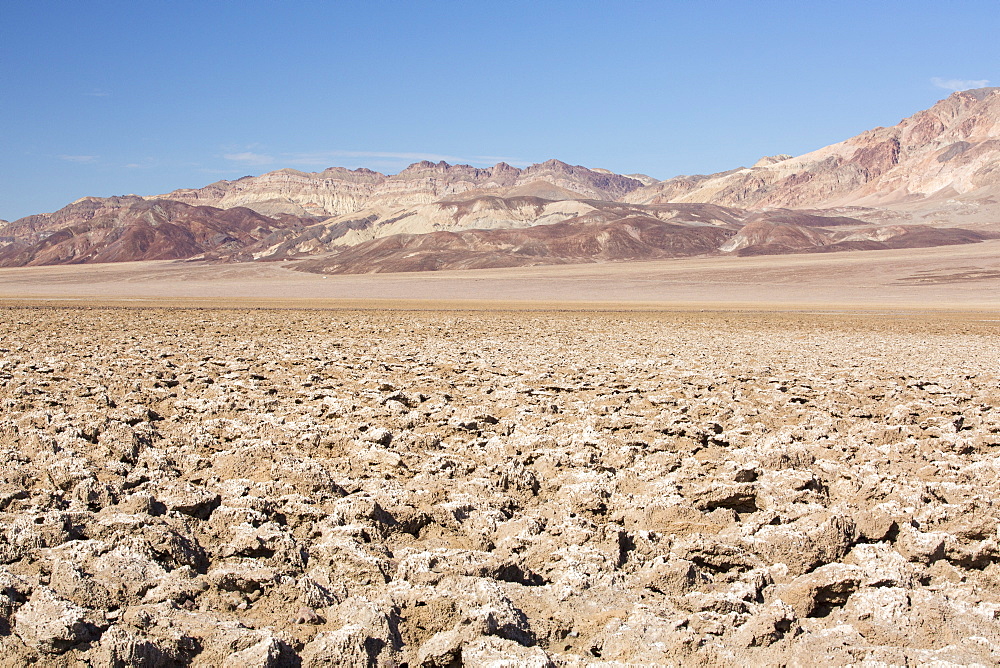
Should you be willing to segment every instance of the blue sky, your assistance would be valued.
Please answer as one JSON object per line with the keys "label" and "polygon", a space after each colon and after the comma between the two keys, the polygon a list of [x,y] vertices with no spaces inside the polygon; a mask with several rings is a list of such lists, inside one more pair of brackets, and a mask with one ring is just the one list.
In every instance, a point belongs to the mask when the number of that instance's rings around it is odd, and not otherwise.
{"label": "blue sky", "polygon": [[393,173],[422,158],[487,166],[501,160],[520,166],[554,157],[575,164],[666,178],[680,174],[709,173],[751,163],[764,154],[807,152],[878,125],[890,125],[962,87],[1000,83],[1000,13],[997,2],[615,2],[185,2],[59,2],[0,0],[0,219],[54,210],[83,195],[152,194],[288,167],[314,171],[336,165]]}

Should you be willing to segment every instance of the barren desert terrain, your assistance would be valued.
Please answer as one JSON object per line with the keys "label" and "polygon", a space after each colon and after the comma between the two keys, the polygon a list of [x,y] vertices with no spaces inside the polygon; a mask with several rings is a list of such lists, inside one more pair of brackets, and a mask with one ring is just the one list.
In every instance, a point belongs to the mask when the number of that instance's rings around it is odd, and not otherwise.
{"label": "barren desert terrain", "polygon": [[[599,287],[603,268],[546,268],[533,275],[502,273],[483,294],[475,280],[444,275],[319,278],[263,265],[273,279],[236,264],[216,283],[197,265],[161,263],[148,275],[132,265],[4,270],[0,292],[10,298],[0,312],[0,662],[5,665],[430,666],[718,665],[847,663],[995,665],[1000,659],[1000,579],[996,490],[1000,477],[1000,319],[987,305],[998,278],[957,279],[954,260],[923,260],[920,275],[905,255],[873,268],[862,263],[893,252],[859,258],[858,271],[837,273],[818,256],[786,258],[799,269],[754,268],[754,258],[699,274],[699,262],[611,268],[631,275],[633,301],[607,311],[592,302],[622,298],[624,287]],[[414,302],[351,301],[366,308],[331,308],[328,299],[404,299],[433,285],[440,299],[521,299],[511,310],[455,300],[421,311]],[[708,303],[750,301],[754,291],[769,310],[706,309]],[[908,308],[872,308],[875,289]],[[996,262],[977,255],[967,271],[996,271]],[[669,299],[689,304],[673,311],[646,303]],[[524,299],[567,299],[559,309]],[[965,311],[914,308],[946,303]],[[255,298],[297,305],[278,310]],[[826,312],[787,306],[819,303]]]}
{"label": "barren desert terrain", "polygon": [[995,71],[1000,14],[993,3],[825,3],[573,3],[446,2],[125,3],[2,2],[0,193],[0,668],[358,668],[905,667],[1000,666],[1000,88]]}
{"label": "barren desert terrain", "polygon": [[518,307],[599,308],[653,308],[674,307],[874,309],[887,308],[932,309],[1000,309],[1000,239],[976,244],[913,249],[752,257],[703,257],[652,261],[364,275],[323,276],[289,269],[279,263],[216,264],[180,261],[140,262],[13,268],[0,268],[0,299],[57,301],[61,303],[182,304],[225,305],[384,306],[398,300],[440,309],[444,300],[449,306],[495,308],[499,302]]}

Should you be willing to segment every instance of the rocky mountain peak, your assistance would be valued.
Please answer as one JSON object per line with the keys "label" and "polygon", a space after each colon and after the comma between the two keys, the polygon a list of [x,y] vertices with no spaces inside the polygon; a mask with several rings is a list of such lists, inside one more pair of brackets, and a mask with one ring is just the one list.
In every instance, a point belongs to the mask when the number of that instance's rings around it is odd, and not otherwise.
{"label": "rocky mountain peak", "polygon": [[400,172],[400,175],[412,172],[418,172],[430,170],[442,171],[446,171],[452,167],[450,164],[442,160],[436,163],[426,160],[422,160],[411,164]]}
{"label": "rocky mountain peak", "polygon": [[504,174],[519,174],[521,170],[508,164],[508,163],[501,161],[489,169],[494,175]]}
{"label": "rocky mountain peak", "polygon": [[287,214],[298,216],[336,216],[355,213],[371,207],[401,207],[425,204],[445,198],[458,199],[491,195],[504,197],[526,195],[558,200],[573,199],[615,200],[653,180],[647,177],[643,180],[618,175],[606,170],[594,170],[553,159],[521,170],[503,161],[486,168],[426,160],[415,162],[394,175],[385,175],[365,168],[353,169],[331,167],[317,173],[283,169],[234,181],[220,181],[198,189],[181,189],[155,197],[224,208],[244,206],[266,215]]}
{"label": "rocky mountain peak", "polygon": [[965,195],[980,201],[991,192],[1000,193],[995,175],[1000,166],[1000,88],[986,88],[957,92],[891,127],[877,127],[839,143],[797,157],[777,156],[763,158],[751,168],[741,168],[705,176],[677,177],[648,186],[626,195],[625,200],[632,203],[679,202],[706,202],[749,208],[776,207],[820,207],[858,205],[874,206],[911,205],[917,200],[948,199]]}
{"label": "rocky mountain peak", "polygon": [[762,156],[752,167],[761,167],[771,165],[792,158],[793,156],[786,154],[779,154],[771,156]]}
{"label": "rocky mountain peak", "polygon": [[[927,202],[948,214],[956,210],[1000,214],[1000,87],[957,92],[891,127],[878,127],[841,142],[798,157],[782,154],[763,157],[756,164],[710,175],[684,176],[662,181],[640,174],[626,175],[551,159],[521,169],[502,161],[488,168],[423,159],[390,176],[365,168],[329,167],[318,173],[287,168],[146,198],[130,195],[106,198],[84,197],[61,210],[1,224],[0,264],[112,261],[176,257],[295,258],[397,235],[410,235],[426,250],[423,234],[461,230],[463,243],[487,244],[481,231],[546,226],[546,230],[498,237],[515,245],[525,242],[537,253],[543,238],[576,219],[603,224],[650,218],[647,234],[676,237],[674,214],[667,215],[661,207],[696,206],[731,207],[722,226],[704,210],[693,224],[743,231],[722,250],[741,254],[860,249],[974,242],[984,237],[961,233],[936,236],[905,229],[854,238],[815,229],[846,224],[834,219],[858,206],[880,209],[864,220],[939,222],[946,219],[956,230],[966,222],[921,211],[922,220],[911,213]],[[778,209],[837,209],[818,223]],[[623,247],[600,257],[640,257],[624,236]],[[613,232],[588,224],[579,229],[578,240]],[[560,246],[553,257],[591,257],[586,253]],[[983,230],[996,223],[981,216],[975,222]],[[752,212],[769,213],[765,222],[746,215]],[[848,226],[864,227],[862,220],[848,220]]]}
{"label": "rocky mountain peak", "polygon": [[966,98],[970,98],[978,101],[982,101],[991,96],[996,96],[1000,91],[1000,87],[980,87],[982,88],[970,89],[954,93],[951,97]]}

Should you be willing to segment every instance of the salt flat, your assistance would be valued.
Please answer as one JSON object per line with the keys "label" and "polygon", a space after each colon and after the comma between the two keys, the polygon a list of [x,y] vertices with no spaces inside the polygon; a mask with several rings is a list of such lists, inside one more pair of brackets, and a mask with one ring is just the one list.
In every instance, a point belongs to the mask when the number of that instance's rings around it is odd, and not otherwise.
{"label": "salt flat", "polygon": [[807,665],[821,654],[831,663],[994,665],[1000,660],[1000,511],[993,497],[1000,480],[1000,323],[955,314],[656,311],[306,309],[20,306],[0,310],[0,665],[83,665],[218,665],[320,666],[359,656],[362,665],[487,665],[500,658],[523,665],[574,666],[611,661],[667,665]]}
{"label": "salt flat", "polygon": [[288,270],[278,262],[217,265],[187,262],[153,262],[0,269],[0,299],[121,300],[202,300],[213,303],[360,304],[372,301],[411,300],[473,302],[520,302],[530,304],[558,303],[579,308],[596,305],[701,306],[774,308],[817,307],[968,309],[995,309],[1000,307],[1000,239],[977,244],[906,250],[751,257],[712,257],[649,262],[569,265],[525,268],[393,274],[323,276]]}
{"label": "salt flat", "polygon": [[0,270],[0,665],[132,665],[218,665],[319,666],[357,655],[368,665],[486,665],[499,658],[534,665],[575,666],[609,661],[690,665],[809,664],[821,653],[830,663],[1000,663],[1000,516],[992,492],[1000,482],[1000,260],[990,244],[905,251],[543,267],[529,269],[328,277],[293,272],[278,264],[141,263]]}

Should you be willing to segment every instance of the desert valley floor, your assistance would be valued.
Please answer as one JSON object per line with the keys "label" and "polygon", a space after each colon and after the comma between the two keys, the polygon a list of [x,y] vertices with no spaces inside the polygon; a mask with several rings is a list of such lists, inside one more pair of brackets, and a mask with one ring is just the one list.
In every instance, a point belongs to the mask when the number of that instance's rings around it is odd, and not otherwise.
{"label": "desert valley floor", "polygon": [[717,307],[778,308],[808,307],[839,308],[1000,309],[1000,243],[1000,239],[975,244],[897,250],[747,257],[703,257],[657,261],[543,266],[502,269],[326,276],[285,269],[281,263],[216,264],[174,261],[48,266],[0,269],[0,299],[120,303],[231,305],[392,307],[393,303],[407,309],[420,302],[427,308],[496,308],[499,301],[510,307],[607,308]]}
{"label": "desert valley floor", "polygon": [[429,666],[548,665],[997,664],[1000,660],[1000,303],[1000,241],[951,248],[768,258],[713,258],[654,263],[322,278],[269,265],[132,264],[6,269],[0,276],[0,665]]}

